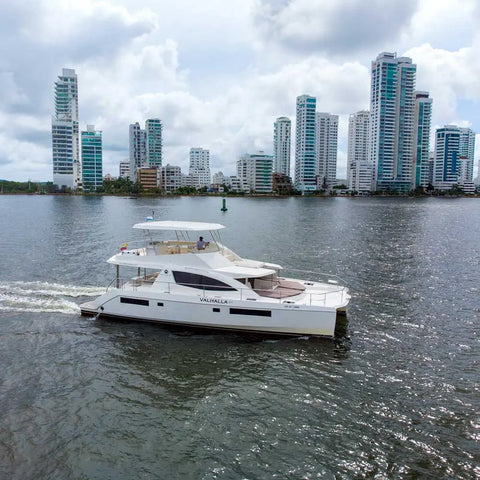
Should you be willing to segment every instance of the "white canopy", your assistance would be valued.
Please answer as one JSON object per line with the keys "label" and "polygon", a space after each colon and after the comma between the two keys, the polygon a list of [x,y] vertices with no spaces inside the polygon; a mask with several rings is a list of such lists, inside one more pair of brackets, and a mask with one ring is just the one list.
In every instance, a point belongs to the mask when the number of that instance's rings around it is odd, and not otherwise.
{"label": "white canopy", "polygon": [[149,221],[140,223],[134,225],[133,228],[137,229],[148,230],[158,230],[181,231],[210,231],[219,230],[227,227],[220,224],[215,223],[211,223],[187,221]]}

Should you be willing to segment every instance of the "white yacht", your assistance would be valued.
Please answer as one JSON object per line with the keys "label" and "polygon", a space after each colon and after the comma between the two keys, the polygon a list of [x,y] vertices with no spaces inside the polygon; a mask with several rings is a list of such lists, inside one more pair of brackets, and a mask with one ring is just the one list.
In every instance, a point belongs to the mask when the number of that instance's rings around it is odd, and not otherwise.
{"label": "white yacht", "polygon": [[[127,244],[106,262],[116,265],[117,274],[105,293],[95,300],[80,305],[82,315],[121,318],[190,327],[286,335],[308,335],[333,337],[338,314],[345,314],[350,298],[347,287],[342,286],[331,276],[322,282],[286,278],[281,275],[282,267],[275,264],[241,258],[221,243],[220,234],[223,225],[212,223],[171,221],[149,221],[132,226],[144,232],[144,243],[137,248],[127,248]],[[120,275],[120,267],[135,267],[137,275],[125,280]],[[154,239],[154,233],[167,230],[174,232],[171,240]],[[199,232],[210,232],[210,242],[196,242]]]}

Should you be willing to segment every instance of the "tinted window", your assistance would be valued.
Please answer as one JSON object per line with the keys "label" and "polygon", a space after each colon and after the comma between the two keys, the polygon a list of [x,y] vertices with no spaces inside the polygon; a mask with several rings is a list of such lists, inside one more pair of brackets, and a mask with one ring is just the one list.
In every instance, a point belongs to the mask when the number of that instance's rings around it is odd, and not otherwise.
{"label": "tinted window", "polygon": [[236,308],[230,308],[230,314],[242,315],[263,316],[271,317],[271,311],[265,310],[246,309]]}
{"label": "tinted window", "polygon": [[134,304],[138,305],[149,306],[149,301],[147,300],[139,299],[124,297],[120,297],[120,301],[121,303]]}
{"label": "tinted window", "polygon": [[190,287],[204,290],[219,291],[235,291],[235,288],[223,282],[213,278],[202,275],[186,272],[173,271],[176,284]]}

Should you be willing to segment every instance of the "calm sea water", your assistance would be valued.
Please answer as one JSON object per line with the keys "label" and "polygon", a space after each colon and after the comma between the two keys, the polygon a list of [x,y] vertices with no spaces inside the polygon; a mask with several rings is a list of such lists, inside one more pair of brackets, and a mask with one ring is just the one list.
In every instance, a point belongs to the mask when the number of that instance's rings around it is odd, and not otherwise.
{"label": "calm sea water", "polygon": [[[480,385],[479,381],[480,259],[480,200],[471,199],[340,198],[228,199],[228,212],[221,213],[221,198],[136,199],[36,196],[0,196],[0,479],[231,479],[390,478],[472,479],[480,477]],[[156,325],[113,322],[79,316],[78,304],[100,293],[116,273],[105,261],[123,243],[139,238],[130,227],[154,211],[156,219],[212,221],[227,225],[221,240],[244,257],[268,260],[292,268],[335,273],[344,279],[353,294],[346,331],[334,341],[307,339],[262,340],[233,334],[204,335],[172,332]]]}

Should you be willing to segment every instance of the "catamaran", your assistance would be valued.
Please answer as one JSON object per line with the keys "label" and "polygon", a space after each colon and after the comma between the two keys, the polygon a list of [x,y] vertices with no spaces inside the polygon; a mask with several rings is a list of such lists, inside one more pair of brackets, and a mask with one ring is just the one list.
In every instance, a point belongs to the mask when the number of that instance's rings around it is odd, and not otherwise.
{"label": "catamaran", "polygon": [[[82,315],[129,319],[185,327],[296,336],[304,335],[333,337],[338,316],[345,315],[350,298],[348,289],[340,284],[335,276],[330,275],[323,281],[314,281],[283,277],[281,265],[242,258],[221,243],[220,230],[225,229],[223,225],[215,223],[172,221],[147,221],[133,225],[133,228],[144,232],[144,242],[136,248],[128,248],[125,244],[120,251],[106,261],[116,266],[116,276],[103,295],[80,306]],[[132,278],[124,279],[120,274],[120,267],[135,267],[137,275]],[[155,235],[163,231],[175,232],[169,240],[156,239]],[[190,236],[209,231],[210,241],[196,240]]]}

